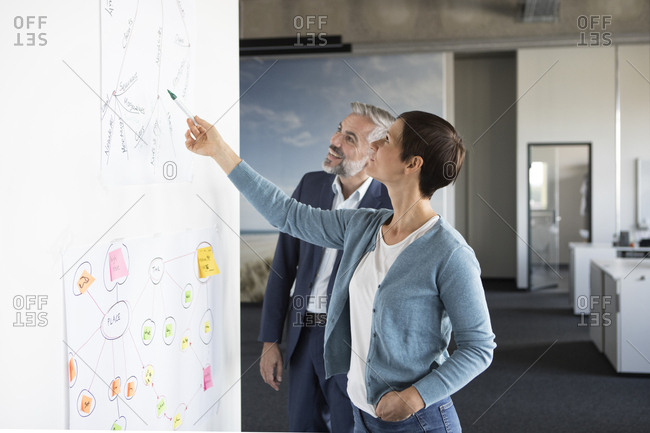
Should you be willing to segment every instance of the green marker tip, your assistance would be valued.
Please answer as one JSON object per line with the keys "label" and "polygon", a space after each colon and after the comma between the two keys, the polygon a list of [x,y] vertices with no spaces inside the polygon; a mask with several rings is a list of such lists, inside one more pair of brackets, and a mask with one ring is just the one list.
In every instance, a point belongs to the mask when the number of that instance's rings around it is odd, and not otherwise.
{"label": "green marker tip", "polygon": [[167,90],[173,100],[177,100],[175,99],[177,98],[175,94],[173,93],[168,89]]}

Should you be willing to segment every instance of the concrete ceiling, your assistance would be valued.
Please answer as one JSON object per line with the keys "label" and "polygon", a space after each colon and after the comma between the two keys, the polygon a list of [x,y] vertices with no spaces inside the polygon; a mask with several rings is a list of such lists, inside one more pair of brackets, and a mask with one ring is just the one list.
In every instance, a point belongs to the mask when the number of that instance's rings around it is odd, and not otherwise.
{"label": "concrete ceiling", "polygon": [[[559,0],[559,18],[553,22],[523,23],[518,18],[523,0],[266,0],[240,0],[240,35],[241,39],[258,38],[295,37],[298,32],[304,37],[307,32],[341,35],[344,43],[352,43],[354,52],[438,50],[478,50],[513,49],[520,47],[558,45],[575,46],[579,43],[602,37],[607,32],[613,44],[650,41],[650,0]],[[307,30],[308,16],[315,17]]]}

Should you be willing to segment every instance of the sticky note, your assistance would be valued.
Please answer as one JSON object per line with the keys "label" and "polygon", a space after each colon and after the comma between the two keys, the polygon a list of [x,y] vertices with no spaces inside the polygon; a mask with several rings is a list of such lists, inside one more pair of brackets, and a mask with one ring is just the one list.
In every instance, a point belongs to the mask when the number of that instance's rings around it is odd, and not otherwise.
{"label": "sticky note", "polygon": [[133,382],[128,382],[127,387],[127,397],[130,398],[134,396],[135,392],[135,382],[131,381]]}
{"label": "sticky note", "polygon": [[109,252],[109,261],[110,277],[111,281],[113,281],[128,275],[128,270],[124,258],[123,253],[121,248],[117,249]]}
{"label": "sticky note", "polygon": [[204,324],[204,331],[207,335],[210,331],[210,322],[208,321],[207,320]]}
{"label": "sticky note", "polygon": [[183,350],[187,349],[189,342],[189,340],[187,336],[184,336],[182,339],[182,350]]}
{"label": "sticky note", "polygon": [[148,385],[152,382],[154,374],[154,370],[152,366],[150,365],[148,366],[147,367],[144,376],[144,381],[146,385]]}
{"label": "sticky note", "polygon": [[211,366],[207,366],[207,367],[203,369],[204,383],[204,390],[206,390],[212,387],[213,386],[211,372]]}
{"label": "sticky note", "polygon": [[114,396],[118,394],[120,394],[121,390],[120,378],[116,378],[112,383],[111,385],[112,391],[112,396]]}
{"label": "sticky note", "polygon": [[89,396],[85,395],[82,396],[81,406],[81,410],[85,413],[89,414],[91,409],[93,399]]}
{"label": "sticky note", "polygon": [[186,292],[185,290],[185,303],[187,303],[191,302],[192,298],[192,294],[191,290],[187,290]]}
{"label": "sticky note", "polygon": [[159,417],[164,413],[166,409],[166,405],[165,400],[163,397],[157,404],[157,412]]}
{"label": "sticky note", "polygon": [[83,271],[77,283],[79,290],[82,294],[86,292],[86,291],[95,280],[95,278],[86,271],[88,270],[83,270]]}
{"label": "sticky note", "polygon": [[178,413],[174,416],[173,421],[174,429],[177,429],[182,423],[181,417],[180,413]]}
{"label": "sticky note", "polygon": [[73,358],[70,358],[69,363],[69,379],[71,383],[75,378],[76,376],[76,370],[75,363]]}
{"label": "sticky note", "polygon": [[145,326],[144,328],[143,335],[143,339],[148,341],[152,339],[152,327],[150,326]]}
{"label": "sticky note", "polygon": [[169,337],[173,335],[173,325],[170,323],[165,325],[165,337]]}
{"label": "sticky note", "polygon": [[197,250],[198,263],[199,267],[199,274],[200,278],[204,278],[210,276],[215,275],[220,273],[214,258],[211,246],[208,246]]}
{"label": "sticky note", "polygon": [[122,428],[119,424],[115,423],[113,424],[111,429],[114,430],[122,430]]}

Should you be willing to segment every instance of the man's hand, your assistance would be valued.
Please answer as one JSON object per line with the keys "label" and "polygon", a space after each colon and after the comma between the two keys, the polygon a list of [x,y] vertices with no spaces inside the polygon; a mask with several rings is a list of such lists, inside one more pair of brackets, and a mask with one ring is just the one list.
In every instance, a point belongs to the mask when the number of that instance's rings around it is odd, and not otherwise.
{"label": "man's hand", "polygon": [[400,392],[392,391],[387,393],[382,396],[376,407],[375,412],[378,417],[385,421],[391,422],[404,420],[416,412],[425,407],[425,404],[416,388],[412,386]]}
{"label": "man's hand", "polygon": [[260,362],[260,372],[264,382],[271,386],[274,390],[279,391],[279,387],[282,381],[282,376],[283,362],[281,353],[277,343],[265,342],[263,348],[263,350]]}

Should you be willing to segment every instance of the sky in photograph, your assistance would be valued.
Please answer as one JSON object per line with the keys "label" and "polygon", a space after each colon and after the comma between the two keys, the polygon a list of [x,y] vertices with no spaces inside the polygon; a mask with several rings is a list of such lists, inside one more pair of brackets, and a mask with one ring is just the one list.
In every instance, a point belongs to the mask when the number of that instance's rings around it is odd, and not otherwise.
{"label": "sky in photograph", "polygon": [[[350,103],[356,101],[377,105],[396,115],[405,111],[420,110],[443,116],[443,58],[441,54],[423,53],[392,55],[293,59],[278,60],[274,65],[274,60],[242,59],[240,63],[240,107],[241,119],[240,148],[241,156],[255,169],[290,195],[306,172],[319,170],[328,150],[330,140],[338,125],[350,112]],[[242,198],[241,209],[241,231],[246,232],[274,229]]]}

